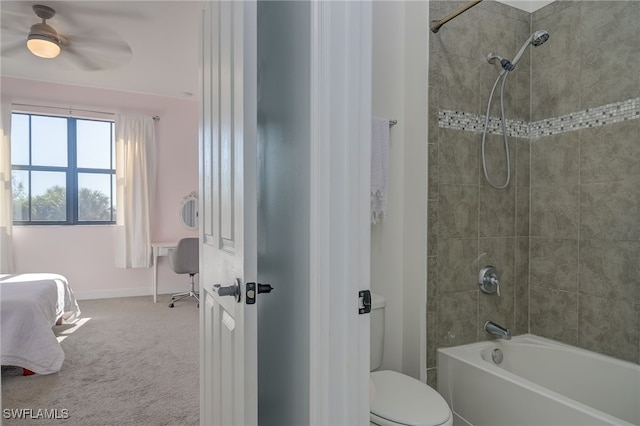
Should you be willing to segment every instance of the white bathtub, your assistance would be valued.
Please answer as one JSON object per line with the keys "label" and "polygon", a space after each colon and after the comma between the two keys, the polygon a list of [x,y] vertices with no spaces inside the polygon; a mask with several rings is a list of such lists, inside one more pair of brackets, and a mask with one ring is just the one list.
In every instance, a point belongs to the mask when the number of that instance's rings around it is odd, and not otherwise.
{"label": "white bathtub", "polygon": [[[509,341],[498,340],[438,349],[438,390],[448,403],[454,414],[454,425],[521,426],[533,425],[537,426],[640,425],[640,365],[620,360],[533,335],[529,334],[514,337]],[[497,348],[502,351],[503,361],[498,366],[492,359],[492,351]]]}

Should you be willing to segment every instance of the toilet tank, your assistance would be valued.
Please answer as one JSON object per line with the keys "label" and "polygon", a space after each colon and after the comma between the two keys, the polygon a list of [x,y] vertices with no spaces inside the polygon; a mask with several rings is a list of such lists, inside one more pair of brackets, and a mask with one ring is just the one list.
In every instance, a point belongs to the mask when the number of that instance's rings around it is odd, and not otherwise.
{"label": "toilet tank", "polygon": [[385,311],[386,301],[382,296],[372,293],[372,309],[370,315],[370,372],[380,368],[383,357],[384,340],[385,320]]}

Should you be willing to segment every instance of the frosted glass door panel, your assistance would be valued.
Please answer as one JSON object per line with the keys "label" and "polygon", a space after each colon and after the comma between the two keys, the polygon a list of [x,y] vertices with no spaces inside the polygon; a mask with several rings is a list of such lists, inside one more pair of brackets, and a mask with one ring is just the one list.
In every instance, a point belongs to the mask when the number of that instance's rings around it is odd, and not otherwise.
{"label": "frosted glass door panel", "polygon": [[306,2],[258,2],[258,153],[259,173],[258,222],[258,282],[272,284],[275,289],[272,293],[258,297],[259,402],[258,407],[260,425],[292,425],[309,424],[309,282],[310,210],[309,206],[310,164],[310,5]]}

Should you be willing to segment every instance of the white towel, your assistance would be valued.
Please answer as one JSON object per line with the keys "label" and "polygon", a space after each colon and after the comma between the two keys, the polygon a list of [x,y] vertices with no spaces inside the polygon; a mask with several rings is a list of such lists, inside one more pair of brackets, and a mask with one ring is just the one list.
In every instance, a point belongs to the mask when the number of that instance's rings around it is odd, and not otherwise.
{"label": "white towel", "polygon": [[389,143],[389,120],[381,117],[372,117],[372,138],[371,161],[371,223],[375,224],[382,221],[386,212],[388,181]]}

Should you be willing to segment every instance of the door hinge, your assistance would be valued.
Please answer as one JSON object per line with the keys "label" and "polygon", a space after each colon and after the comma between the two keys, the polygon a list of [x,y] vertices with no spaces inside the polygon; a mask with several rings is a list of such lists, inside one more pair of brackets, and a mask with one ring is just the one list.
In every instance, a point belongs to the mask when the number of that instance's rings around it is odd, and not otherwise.
{"label": "door hinge", "polygon": [[256,298],[256,294],[266,293],[270,293],[274,288],[269,284],[262,284],[251,282],[248,283],[246,283],[246,304],[255,304]]}
{"label": "door hinge", "polygon": [[358,294],[358,308],[359,314],[366,314],[371,312],[371,294],[370,290],[361,290]]}

